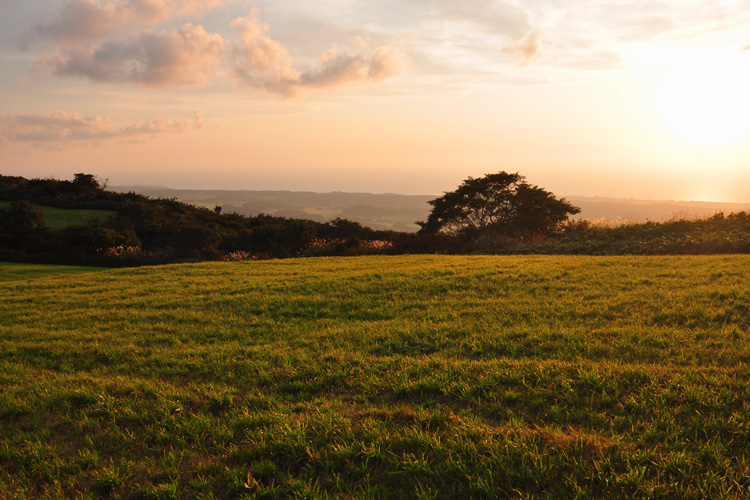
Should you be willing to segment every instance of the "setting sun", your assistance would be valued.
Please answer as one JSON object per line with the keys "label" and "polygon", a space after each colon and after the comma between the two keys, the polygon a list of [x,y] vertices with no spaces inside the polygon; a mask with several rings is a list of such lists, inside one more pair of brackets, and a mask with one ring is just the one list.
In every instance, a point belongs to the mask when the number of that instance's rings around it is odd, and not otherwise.
{"label": "setting sun", "polygon": [[750,53],[733,48],[709,51],[683,51],[660,73],[656,101],[658,118],[670,138],[684,147],[695,149],[733,149],[750,140],[750,101],[747,94],[750,87]]}

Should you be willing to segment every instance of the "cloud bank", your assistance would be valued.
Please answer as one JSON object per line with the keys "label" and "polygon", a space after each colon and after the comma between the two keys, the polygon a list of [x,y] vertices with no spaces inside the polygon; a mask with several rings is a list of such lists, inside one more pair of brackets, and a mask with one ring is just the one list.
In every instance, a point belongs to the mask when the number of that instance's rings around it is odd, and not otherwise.
{"label": "cloud bank", "polygon": [[268,26],[258,20],[255,11],[250,16],[236,19],[232,24],[241,40],[230,48],[232,70],[235,77],[249,86],[264,88],[270,92],[286,97],[294,97],[313,89],[325,89],[338,87],[357,82],[380,82],[401,72],[403,65],[402,55],[393,47],[385,46],[376,48],[368,57],[358,51],[339,54],[332,50],[322,56],[318,65],[301,72],[295,69],[288,51],[278,42],[268,36]]}
{"label": "cloud bank", "polygon": [[71,146],[96,145],[105,141],[114,140],[133,142],[141,142],[166,133],[178,133],[202,126],[202,114],[196,113],[195,120],[154,119],[118,128],[108,120],[100,116],[83,116],[78,113],[70,113],[57,110],[49,113],[33,114],[0,114],[0,144],[23,143],[30,143],[37,147],[48,149],[63,149]]}
{"label": "cloud bank", "polygon": [[57,76],[83,76],[95,81],[119,83],[136,83],[148,86],[159,87],[170,85],[205,85],[214,73],[214,67],[218,58],[224,53],[224,42],[220,35],[207,33],[203,27],[186,24],[175,33],[147,33],[126,41],[108,41],[98,45],[40,54],[38,64],[49,69]]}
{"label": "cloud bank", "polygon": [[[60,0],[50,19],[39,23],[27,31],[26,45],[42,48],[37,65],[60,77],[80,77],[99,82],[135,84],[152,87],[211,84],[231,79],[247,89],[260,89],[285,98],[356,84],[376,84],[404,71],[404,53],[408,51],[410,72],[422,77],[426,87],[445,89],[452,82],[470,86],[481,77],[484,82],[536,82],[564,78],[567,71],[610,70],[626,66],[630,49],[640,43],[678,43],[683,40],[718,37],[747,24],[750,14],[743,0],[691,0],[679,4],[641,0],[576,0],[569,5],[551,0],[524,2],[516,0],[429,0],[362,2],[286,2],[262,2],[269,19],[279,19],[277,32],[259,20],[256,10],[229,23],[220,19],[243,2],[229,0]],[[325,44],[357,36],[375,40],[370,48],[360,46],[323,54]],[[202,23],[194,18],[217,13]],[[391,46],[398,39],[398,50]]]}
{"label": "cloud bank", "polygon": [[200,15],[224,5],[224,0],[76,0],[69,0],[63,4],[55,20],[49,23],[36,25],[24,40],[25,44],[45,40],[68,44],[80,43],[105,37],[127,33],[153,26],[180,16]]}
{"label": "cloud bank", "polygon": [[82,77],[99,82],[136,84],[151,87],[161,87],[187,85],[202,86],[228,76],[247,87],[262,89],[283,97],[295,97],[315,89],[329,89],[357,82],[378,83],[397,74],[403,69],[403,57],[395,48],[387,46],[378,47],[368,54],[358,51],[338,54],[333,51],[323,55],[317,65],[302,71],[298,70],[287,48],[269,36],[269,26],[259,20],[255,8],[248,16],[237,18],[231,23],[237,39],[227,41],[219,33],[209,33],[203,26],[187,23],[174,32],[153,32],[150,27],[180,15],[204,13],[223,4],[224,0],[199,1],[193,0],[132,0],[128,1],[70,0],[62,8],[59,19],[52,23],[37,26],[31,36],[36,41],[52,41],[56,43],[55,50],[38,52],[37,67],[60,77]]}

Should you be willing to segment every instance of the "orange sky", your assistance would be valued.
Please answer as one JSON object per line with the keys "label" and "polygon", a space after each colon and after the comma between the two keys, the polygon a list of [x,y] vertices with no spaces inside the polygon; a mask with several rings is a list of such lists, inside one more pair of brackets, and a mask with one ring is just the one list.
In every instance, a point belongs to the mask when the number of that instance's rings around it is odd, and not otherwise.
{"label": "orange sky", "polygon": [[750,10],[743,0],[625,1],[587,0],[522,2],[514,0],[415,0],[410,2],[183,0],[5,0],[0,7],[0,173],[33,177],[71,178],[79,170],[108,178],[111,184],[156,184],[187,188],[312,190],[435,194],[455,188],[464,178],[501,170],[523,173],[529,181],[561,195],[600,195],[633,198],[750,201],[750,32]]}

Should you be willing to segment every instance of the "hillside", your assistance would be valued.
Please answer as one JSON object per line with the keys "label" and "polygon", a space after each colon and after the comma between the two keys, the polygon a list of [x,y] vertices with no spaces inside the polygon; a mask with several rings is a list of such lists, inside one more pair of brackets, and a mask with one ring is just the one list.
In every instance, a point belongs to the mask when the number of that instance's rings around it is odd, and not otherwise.
{"label": "hillside", "polygon": [[0,176],[0,260],[113,266],[155,264],[195,260],[232,260],[291,257],[308,252],[361,254],[392,246],[391,241],[399,237],[397,233],[372,230],[352,221],[337,219],[324,223],[298,218],[266,215],[246,216],[235,213],[223,213],[219,207],[208,208],[200,207],[171,198],[153,198],[132,192],[118,193],[108,190],[91,174],[76,174],[74,180],[34,179]]}
{"label": "hillside", "polygon": [[381,498],[385,499],[608,498],[613,499],[696,498],[744,499],[750,497],[750,416],[749,257],[486,257],[398,256],[197,264],[121,270],[92,270],[0,264],[0,441],[0,498],[31,499],[74,498]]}

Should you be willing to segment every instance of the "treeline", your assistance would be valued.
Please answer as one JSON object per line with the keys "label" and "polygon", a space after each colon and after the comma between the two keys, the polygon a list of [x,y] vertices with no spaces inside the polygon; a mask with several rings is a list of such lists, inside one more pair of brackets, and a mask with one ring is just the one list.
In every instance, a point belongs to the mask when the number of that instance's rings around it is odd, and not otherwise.
{"label": "treeline", "polygon": [[[733,253],[750,253],[750,213],[720,213],[705,219],[623,224],[615,227],[585,220],[561,220],[543,230],[518,227],[511,231],[457,231],[453,234],[425,231],[416,234],[374,230],[343,218],[325,223],[267,215],[249,216],[198,207],[171,199],[155,199],[133,193],[116,193],[105,190],[105,184],[91,174],[76,174],[73,181],[0,176],[0,261],[12,261],[105,266],[132,266],[208,260],[240,260],[310,256],[425,253],[466,254],[513,254],[664,255]],[[76,219],[53,228],[48,225],[45,215],[47,207],[108,212],[109,216],[84,220]]]}
{"label": "treeline", "polygon": [[[124,266],[158,264],[182,261],[281,258],[303,255],[348,255],[392,251],[403,234],[389,231],[377,231],[341,218],[325,223],[266,215],[246,216],[198,207],[170,199],[153,199],[134,193],[116,193],[105,190],[105,184],[91,174],[76,174],[73,181],[0,176],[0,201],[7,202],[0,209],[0,260],[112,266]],[[43,207],[113,211],[112,215],[104,220],[89,220],[53,230],[46,225]]]}

